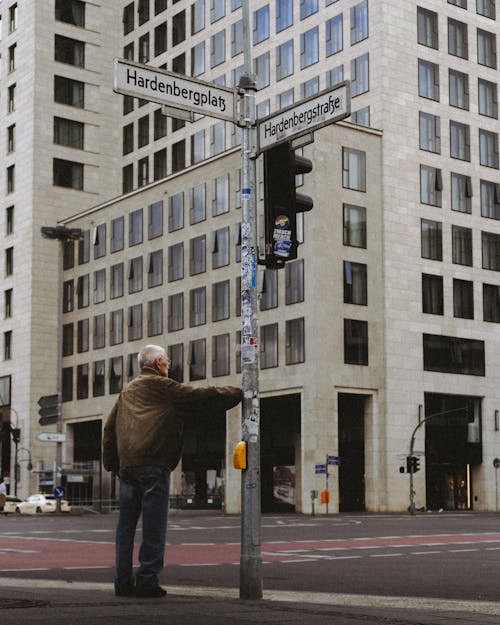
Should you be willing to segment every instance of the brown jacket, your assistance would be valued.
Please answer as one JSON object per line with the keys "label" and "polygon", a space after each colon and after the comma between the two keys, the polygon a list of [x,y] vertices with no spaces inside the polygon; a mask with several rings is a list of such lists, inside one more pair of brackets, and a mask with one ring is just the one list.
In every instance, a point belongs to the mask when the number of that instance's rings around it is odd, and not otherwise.
{"label": "brown jacket", "polygon": [[118,472],[119,468],[132,466],[159,465],[172,471],[178,463],[182,450],[184,417],[191,415],[201,415],[206,418],[217,412],[225,411],[242,401],[242,390],[233,386],[221,387],[204,387],[196,388],[147,371],[143,372],[123,389],[108,418],[104,429],[103,446],[103,463],[106,470]]}

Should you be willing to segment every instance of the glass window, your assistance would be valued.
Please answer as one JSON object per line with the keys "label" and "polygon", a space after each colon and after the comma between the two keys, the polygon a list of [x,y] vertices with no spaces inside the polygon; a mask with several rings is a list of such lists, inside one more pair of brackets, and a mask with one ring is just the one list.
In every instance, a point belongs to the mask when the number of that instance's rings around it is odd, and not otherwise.
{"label": "glass window", "polygon": [[150,59],[150,42],[149,33],[146,33],[139,38],[138,43],[138,59],[140,63],[147,63]]}
{"label": "glass window", "polygon": [[269,38],[269,5],[266,5],[253,12],[253,46]]}
{"label": "glass window", "polygon": [[79,265],[89,262],[90,258],[90,230],[83,230],[83,237],[79,240],[78,245],[78,261]]}
{"label": "glass window", "polygon": [[317,26],[300,35],[300,67],[303,69],[319,61],[319,51],[318,28]]}
{"label": "glass window", "polygon": [[163,233],[163,203],[161,200],[148,206],[148,239],[152,239],[161,236]]}
{"label": "glass window", "polygon": [[130,381],[136,377],[139,373],[139,367],[137,358],[139,353],[134,353],[132,354],[128,354],[127,359],[127,381],[131,382]]}
{"label": "glass window", "polygon": [[419,118],[420,149],[440,154],[441,151],[440,132],[440,117],[432,114],[419,111]]}
{"label": "glass window", "polygon": [[212,373],[213,377],[229,375],[230,371],[230,343],[229,334],[223,334],[221,335],[213,336],[212,341]]}
{"label": "glass window", "polygon": [[123,309],[118,310],[110,312],[110,345],[122,344],[123,340]]}
{"label": "glass window", "polygon": [[285,263],[285,303],[288,305],[304,301],[304,262],[303,259]]}
{"label": "glass window", "polygon": [[418,61],[419,85],[419,96],[437,101],[439,101],[440,97],[439,65],[420,59]]}
{"label": "glass window", "polygon": [[369,54],[368,53],[356,58],[351,61],[351,94],[353,97],[369,91]]}
{"label": "glass window", "polygon": [[229,226],[215,231],[212,234],[211,248],[212,258],[212,270],[229,264]]}
{"label": "glass window", "polygon": [[366,248],[366,208],[364,207],[345,204],[343,206],[343,244],[346,245],[356,247]]}
{"label": "glass window", "polygon": [[121,263],[110,266],[110,298],[113,299],[123,296],[124,292],[124,263]]}
{"label": "glass window", "polygon": [[273,269],[265,269],[261,275],[260,309],[262,311],[278,307],[278,271]]}
{"label": "glass window", "polygon": [[464,280],[453,279],[453,295],[454,317],[459,318],[474,319],[474,309],[473,286],[473,282]]}
{"label": "glass window", "polygon": [[191,164],[193,165],[199,163],[205,159],[205,129],[202,129],[192,135],[191,136]]}
{"label": "glass window", "polygon": [[350,9],[350,27],[351,45],[368,38],[368,0],[364,0]]}
{"label": "glass window", "polygon": [[184,328],[184,293],[177,293],[174,295],[168,295],[168,332],[175,332]]}
{"label": "glass window", "polygon": [[[73,367],[64,367],[62,371],[62,401],[64,402],[73,400]],[[7,331],[4,335],[4,359],[7,360],[11,358],[11,347],[12,333]]]}
{"label": "glass window", "polygon": [[167,133],[167,116],[163,115],[160,109],[156,109],[154,113],[154,140],[162,139]]}
{"label": "glass window", "polygon": [[128,340],[130,341],[137,340],[142,338],[142,304],[137,304],[128,308],[128,319],[127,323],[128,327]]}
{"label": "glass window", "polygon": [[421,221],[421,257],[433,260],[442,261],[442,223],[431,220],[423,219]]}
{"label": "glass window", "polygon": [[181,344],[171,345],[168,347],[167,351],[170,362],[169,377],[174,380],[182,383],[184,379],[184,346],[181,342]]}
{"label": "glass window", "polygon": [[89,274],[84,274],[86,275],[79,276],[77,282],[77,303],[79,309],[87,307],[89,304]]}
{"label": "glass window", "polygon": [[92,390],[93,397],[103,396],[105,393],[105,360],[101,360],[93,363],[93,392]]}
{"label": "glass window", "polygon": [[355,263],[348,261],[343,261],[344,289],[344,303],[360,305],[367,305],[367,264]]}
{"label": "glass window", "polygon": [[84,164],[62,159],[54,158],[53,161],[53,185],[79,190],[83,190],[84,186]]}
{"label": "glass window", "polygon": [[219,282],[212,285],[212,322],[228,319],[230,315],[230,280],[224,280],[226,281]]}
{"label": "glass window", "polygon": [[485,376],[485,362],[484,343],[483,341],[454,337],[425,334],[423,336],[423,348],[424,370],[460,374]]}
{"label": "glass window", "polygon": [[269,52],[265,52],[265,53],[257,57],[254,61],[254,70],[257,77],[257,89],[262,89],[270,85],[270,56]]}
{"label": "glass window", "polygon": [[206,339],[198,339],[189,342],[189,354],[188,358],[189,370],[189,377],[190,381],[200,380],[206,378]]}
{"label": "glass window", "polygon": [[129,246],[136,245],[142,243],[143,237],[143,209],[137,209],[129,214]]}
{"label": "glass window", "polygon": [[422,276],[422,312],[429,314],[444,315],[443,281],[443,277],[441,276],[423,273]]}
{"label": "glass window", "polygon": [[473,261],[472,252],[472,230],[469,228],[460,227],[452,224],[452,263],[468,266],[472,266]]}
{"label": "glass window", "polygon": [[93,317],[93,349],[99,349],[105,347],[106,328],[105,321],[105,314],[101,314]]}
{"label": "glass window", "polygon": [[468,35],[467,24],[448,17],[448,50],[449,54],[460,57],[461,58],[468,59]]}
{"label": "glass window", "polygon": [[282,44],[276,48],[276,80],[280,80],[292,74],[294,70],[293,59],[294,52],[293,39],[290,40]]}
{"label": "glass window", "polygon": [[454,121],[450,121],[450,156],[461,160],[470,161],[470,125],[465,124]]}
{"label": "glass window", "polygon": [[149,143],[149,115],[141,117],[138,121],[138,148],[143,147]]}
{"label": "glass window", "polygon": [[326,72],[326,83],[327,87],[333,86],[343,81],[344,77],[343,65],[340,65]]}
{"label": "glass window", "polygon": [[329,56],[343,50],[343,17],[341,12],[340,14],[326,21],[325,25],[326,31],[326,56]]}
{"label": "glass window", "polygon": [[304,318],[297,318],[299,319],[287,320],[285,326],[285,342],[286,364],[289,365],[305,362],[305,339]]}
{"label": "glass window", "polygon": [[106,297],[106,269],[101,269],[94,272],[94,298],[93,303],[95,304],[100,303],[105,301]]}
{"label": "glass window", "polygon": [[420,167],[420,199],[421,203],[436,206],[441,206],[442,200],[442,187],[443,189],[441,170],[436,168],[422,165]]}
{"label": "glass window", "polygon": [[193,47],[191,53],[191,72],[193,77],[199,76],[205,72],[205,42],[203,41]]}
{"label": "glass window", "polygon": [[[147,327],[148,337],[155,336],[159,335],[163,333],[163,299],[160,298],[155,300],[148,302],[148,308]],[[170,303],[170,297],[169,299],[169,305]],[[169,318],[170,321],[170,315]]]}
{"label": "glass window", "polygon": [[479,29],[477,29],[477,47],[478,63],[485,66],[496,69],[497,65],[496,40],[496,35],[493,33]]}
{"label": "glass window", "polygon": [[81,67],[84,67],[85,63],[85,42],[60,35],[55,34],[55,55],[54,57],[56,61]]}
{"label": "glass window", "polygon": [[155,27],[154,32],[154,53],[155,57],[160,55],[167,51],[167,23],[165,22]]}
{"label": "glass window", "polygon": [[500,183],[496,183],[490,181],[480,180],[481,206],[481,216],[484,217],[496,219],[500,219]]}
{"label": "glass window", "polygon": [[498,117],[498,105],[497,84],[480,78],[478,80],[478,102],[479,114],[491,117],[497,119]]}
{"label": "glass window", "polygon": [[225,30],[223,30],[211,36],[210,43],[210,67],[212,68],[224,62],[225,60]]}
{"label": "glass window", "polygon": [[144,186],[149,183],[149,157],[144,157],[138,161],[137,166],[137,183],[138,187]]}
{"label": "glass window", "polygon": [[343,168],[342,175],[343,187],[346,188],[361,191],[366,191],[366,153],[363,151],[351,148],[342,147],[343,163]]}
{"label": "glass window", "polygon": [[276,0],[276,31],[277,33],[287,28],[293,24],[293,0]]}
{"label": "glass window", "polygon": [[63,324],[63,339],[62,354],[65,358],[65,356],[72,356],[74,349],[74,323],[68,324]]}
{"label": "glass window", "polygon": [[452,4],[461,8],[467,9],[467,0],[448,0],[448,4]]}
{"label": "glass window", "polygon": [[112,220],[111,225],[110,252],[113,253],[124,249],[124,217],[122,216]]}
{"label": "glass window", "polygon": [[206,235],[201,235],[190,240],[190,258],[189,275],[192,276],[206,271]]}
{"label": "glass window", "polygon": [[305,99],[318,93],[319,91],[319,78],[320,77],[316,76],[303,83],[301,83],[300,87],[301,99]]}
{"label": "glass window", "polygon": [[[13,266],[14,262],[14,247],[10,247],[5,250],[5,276],[9,276],[13,274],[14,268]],[[67,306],[71,308],[66,309],[67,307],[63,305],[63,312],[70,312],[73,308],[73,280],[69,280],[64,283],[68,286],[64,290],[64,294],[66,294],[66,291],[71,294],[71,296],[67,295],[66,299],[68,303]]]}
{"label": "glass window", "polygon": [[225,213],[229,211],[229,174],[225,174],[213,180],[212,216],[216,216]]}
{"label": "glass window", "polygon": [[469,78],[467,74],[451,69],[449,69],[449,105],[461,108],[465,110],[469,110]]}
{"label": "glass window", "polygon": [[479,129],[480,164],[487,167],[498,169],[499,165],[498,133]]}
{"label": "glass window", "polygon": [[148,284],[148,288],[151,288],[162,285],[163,281],[163,249],[159,249],[148,254],[147,264]]}
{"label": "glass window", "polygon": [[171,282],[184,278],[184,244],[182,242],[168,247],[168,281]]}
{"label": "glass window", "polygon": [[202,183],[190,189],[189,195],[190,201],[190,225],[206,220],[206,183]]}
{"label": "glass window", "polygon": [[80,353],[87,352],[89,349],[89,319],[78,320],[77,327],[77,352]]}
{"label": "glass window", "polygon": [[210,127],[210,137],[211,157],[221,153],[225,150],[225,121],[220,121]]}
{"label": "glass window", "polygon": [[56,75],[54,78],[54,101],[60,103],[79,108],[84,108],[84,83],[80,81]]}
{"label": "glass window", "polygon": [[118,393],[122,390],[123,384],[123,357],[119,356],[120,357],[114,357],[110,359],[109,370],[109,393],[114,394]]}
{"label": "glass window", "polygon": [[344,363],[349,364],[368,365],[368,323],[365,321],[349,319],[344,319]]}
{"label": "glass window", "polygon": [[94,259],[97,259],[105,256],[106,252],[106,225],[107,224],[103,223],[94,228],[93,235]]}
{"label": "glass window", "polygon": [[[231,25],[231,56],[234,57],[243,52],[243,46],[244,42],[243,37],[243,20],[241,19]],[[254,15],[254,23],[255,21],[255,13]],[[255,29],[255,22],[254,27]],[[255,38],[255,31],[254,36]]]}
{"label": "glass window", "polygon": [[172,24],[172,46],[175,46],[182,42],[186,39],[186,26],[185,11],[183,10],[173,16],[171,20]]}
{"label": "glass window", "polygon": [[141,25],[148,21],[150,17],[150,13],[149,0],[137,0],[138,24]]}
{"label": "glass window", "polygon": [[438,49],[438,14],[434,12],[418,6],[417,11],[418,43],[422,45],[437,49]]}
{"label": "glass window", "polygon": [[318,11],[318,0],[300,0],[300,20],[304,19]]}
{"label": "glass window", "polygon": [[138,256],[140,257],[133,258],[129,260],[128,271],[128,292],[133,293],[141,291],[143,288],[143,260],[142,256]]}
{"label": "glass window", "polygon": [[471,209],[472,187],[471,177],[465,175],[452,172],[451,175],[451,209],[456,211],[471,214]]}
{"label": "glass window", "polygon": [[476,9],[477,13],[484,16],[495,20],[496,18],[495,0],[476,0]]}
{"label": "glass window", "polygon": [[183,191],[169,197],[168,208],[168,230],[171,232],[184,228],[184,195]]}
{"label": "glass window", "polygon": [[191,327],[202,325],[206,323],[206,287],[204,286],[190,290],[190,302],[189,323]]}
{"label": "glass window", "polygon": [[493,233],[483,232],[481,233],[482,243],[482,267],[489,270],[500,271],[500,235]]}
{"label": "glass window", "polygon": [[278,324],[276,323],[260,326],[260,368],[265,369],[279,366],[278,365]]}
{"label": "glass window", "polygon": [[177,142],[172,145],[172,174],[185,168],[185,140],[180,140],[182,141]]}
{"label": "glass window", "polygon": [[225,0],[211,0],[211,23],[215,22],[225,16]]}
{"label": "glass window", "polygon": [[483,284],[483,320],[486,321],[500,323],[500,285]]}
{"label": "glass window", "polygon": [[191,13],[191,34],[193,35],[199,32],[205,28],[205,0],[197,0],[192,4]]}

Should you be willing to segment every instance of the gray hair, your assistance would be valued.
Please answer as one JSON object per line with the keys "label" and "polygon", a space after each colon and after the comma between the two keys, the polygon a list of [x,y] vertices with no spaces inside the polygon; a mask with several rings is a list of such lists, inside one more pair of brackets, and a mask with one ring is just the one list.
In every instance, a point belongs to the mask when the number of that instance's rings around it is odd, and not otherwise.
{"label": "gray hair", "polygon": [[155,360],[160,357],[165,358],[169,362],[170,362],[164,348],[156,345],[147,345],[138,353],[138,360],[139,370],[147,366],[153,365]]}

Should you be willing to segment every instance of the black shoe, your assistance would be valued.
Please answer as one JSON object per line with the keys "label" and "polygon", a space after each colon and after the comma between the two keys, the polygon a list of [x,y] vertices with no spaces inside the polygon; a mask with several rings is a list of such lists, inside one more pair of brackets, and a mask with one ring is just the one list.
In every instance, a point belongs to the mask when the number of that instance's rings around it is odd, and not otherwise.
{"label": "black shoe", "polygon": [[159,586],[150,587],[146,586],[147,587],[137,587],[135,590],[135,596],[138,598],[158,598],[165,597],[167,593],[166,590]]}
{"label": "black shoe", "polygon": [[115,596],[120,597],[135,597],[135,587],[133,586],[126,586],[124,587],[115,587]]}

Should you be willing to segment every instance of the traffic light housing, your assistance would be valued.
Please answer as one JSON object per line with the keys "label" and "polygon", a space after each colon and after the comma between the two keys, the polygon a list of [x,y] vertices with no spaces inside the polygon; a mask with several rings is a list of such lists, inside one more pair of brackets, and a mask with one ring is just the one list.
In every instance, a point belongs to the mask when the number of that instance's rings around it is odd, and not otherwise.
{"label": "traffic light housing", "polygon": [[287,141],[271,148],[264,153],[265,216],[265,263],[267,268],[282,268],[285,262],[297,258],[297,228],[296,217],[297,213],[311,210],[313,206],[313,200],[308,196],[298,193],[296,189],[296,176],[311,172],[313,165],[311,160],[297,155]]}
{"label": "traffic light housing", "polygon": [[407,472],[410,473],[415,473],[419,471],[420,469],[420,461],[419,457],[415,456],[407,456],[406,460],[407,462]]}
{"label": "traffic light housing", "polygon": [[12,439],[15,444],[18,444],[20,441],[20,428],[17,428],[11,427],[11,431]]}

